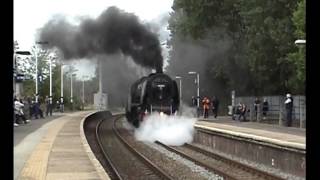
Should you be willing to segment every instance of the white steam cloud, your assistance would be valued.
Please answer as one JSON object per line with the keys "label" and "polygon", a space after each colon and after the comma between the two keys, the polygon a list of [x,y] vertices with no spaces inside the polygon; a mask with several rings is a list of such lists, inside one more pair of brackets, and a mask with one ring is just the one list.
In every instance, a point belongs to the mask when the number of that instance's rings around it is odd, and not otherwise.
{"label": "white steam cloud", "polygon": [[135,138],[140,141],[144,141],[151,142],[159,141],[167,145],[180,146],[186,143],[191,143],[193,139],[194,126],[193,126],[196,121],[196,118],[192,118],[181,116],[168,116],[164,114],[162,115],[155,113],[145,118],[143,122],[141,123],[139,128],[135,130]]}

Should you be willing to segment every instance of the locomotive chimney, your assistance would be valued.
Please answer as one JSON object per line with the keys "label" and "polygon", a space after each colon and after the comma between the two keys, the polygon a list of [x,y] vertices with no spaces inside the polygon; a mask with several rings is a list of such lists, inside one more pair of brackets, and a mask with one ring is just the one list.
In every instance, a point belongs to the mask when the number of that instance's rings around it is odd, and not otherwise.
{"label": "locomotive chimney", "polygon": [[159,67],[156,69],[156,73],[163,73],[163,71],[161,67]]}

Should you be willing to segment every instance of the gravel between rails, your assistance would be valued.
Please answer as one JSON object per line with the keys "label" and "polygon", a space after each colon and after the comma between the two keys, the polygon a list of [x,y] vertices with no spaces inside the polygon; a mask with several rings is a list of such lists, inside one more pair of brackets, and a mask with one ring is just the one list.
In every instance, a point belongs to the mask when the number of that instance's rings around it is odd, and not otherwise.
{"label": "gravel between rails", "polygon": [[[140,153],[141,153],[147,157],[161,168],[171,176],[177,179],[195,179],[200,180],[204,179],[217,180],[222,180],[223,178],[217,175],[210,172],[202,167],[197,165],[190,161],[185,159],[178,155],[169,151],[162,147],[154,143],[136,141],[134,138],[133,132],[122,129],[120,131],[121,135],[131,142],[133,146],[138,149]],[[124,127],[128,127],[127,122],[123,119],[117,122],[117,128]]]}

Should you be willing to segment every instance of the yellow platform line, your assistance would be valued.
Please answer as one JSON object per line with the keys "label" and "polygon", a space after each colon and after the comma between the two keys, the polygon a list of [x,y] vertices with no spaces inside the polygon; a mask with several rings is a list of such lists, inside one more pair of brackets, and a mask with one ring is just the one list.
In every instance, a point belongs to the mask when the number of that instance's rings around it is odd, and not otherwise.
{"label": "yellow platform line", "polygon": [[34,150],[30,156],[20,174],[19,180],[42,180],[46,179],[47,166],[50,152],[54,141],[58,133],[67,121],[68,121],[72,118],[65,116],[54,120],[54,121],[50,126],[50,127],[46,135],[41,139],[40,143],[36,146]]}

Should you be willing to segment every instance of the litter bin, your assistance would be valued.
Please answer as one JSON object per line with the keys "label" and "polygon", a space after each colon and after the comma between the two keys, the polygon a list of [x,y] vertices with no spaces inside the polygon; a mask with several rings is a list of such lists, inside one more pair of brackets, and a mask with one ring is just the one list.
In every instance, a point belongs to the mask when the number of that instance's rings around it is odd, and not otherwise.
{"label": "litter bin", "polygon": [[232,116],[233,114],[233,109],[232,105],[228,105],[228,115]]}

